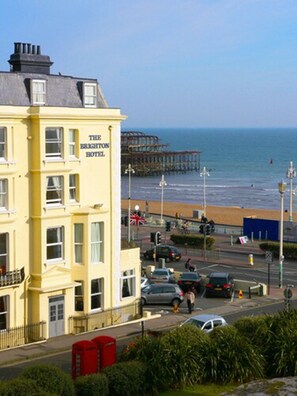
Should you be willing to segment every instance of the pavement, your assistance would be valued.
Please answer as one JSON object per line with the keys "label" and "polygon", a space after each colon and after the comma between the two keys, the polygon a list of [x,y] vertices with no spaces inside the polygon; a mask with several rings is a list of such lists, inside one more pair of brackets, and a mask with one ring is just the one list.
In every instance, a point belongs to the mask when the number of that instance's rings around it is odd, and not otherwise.
{"label": "pavement", "polygon": [[[113,337],[118,341],[141,335],[143,331],[154,334],[160,332],[176,327],[182,322],[189,318],[186,308],[181,308],[178,313],[174,313],[170,306],[168,310],[164,310],[150,316],[150,313],[143,319],[107,328],[107,327],[90,332],[77,335],[65,335],[37,343],[25,345],[20,347],[12,348],[0,351],[0,368],[12,366],[23,362],[34,361],[41,357],[56,355],[62,352],[71,351],[74,343],[84,340],[91,340],[96,337],[101,335],[105,335]],[[223,316],[231,313],[235,313],[239,311],[244,312],[248,309],[284,301],[283,290],[275,287],[271,287],[269,296],[254,296],[250,300],[246,296],[241,299],[237,297],[232,301],[228,301],[222,306],[203,310],[204,313],[215,313]],[[195,315],[202,312],[198,307],[192,314]],[[195,301],[199,304],[199,298]],[[149,311],[148,308],[143,311]]]}

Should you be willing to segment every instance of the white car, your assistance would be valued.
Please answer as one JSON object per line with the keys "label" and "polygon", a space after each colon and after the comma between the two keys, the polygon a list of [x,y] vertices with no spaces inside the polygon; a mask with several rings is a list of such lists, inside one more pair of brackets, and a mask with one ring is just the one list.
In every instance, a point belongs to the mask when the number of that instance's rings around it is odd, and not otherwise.
{"label": "white car", "polygon": [[200,314],[191,317],[181,324],[181,326],[186,325],[193,325],[200,328],[205,332],[209,332],[213,330],[215,327],[228,325],[225,319],[221,316],[213,314]]}

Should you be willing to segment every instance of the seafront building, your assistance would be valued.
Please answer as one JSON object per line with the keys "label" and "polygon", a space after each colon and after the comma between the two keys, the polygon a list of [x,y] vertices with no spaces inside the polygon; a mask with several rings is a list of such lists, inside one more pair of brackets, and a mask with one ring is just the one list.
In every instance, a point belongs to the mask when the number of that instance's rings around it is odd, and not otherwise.
{"label": "seafront building", "polygon": [[[96,79],[50,74],[52,62],[48,56],[41,54],[40,46],[23,43],[15,43],[14,52],[9,58],[10,71],[0,73],[0,339],[1,348],[70,333],[77,333],[130,320],[138,314],[140,290],[136,285],[140,283],[140,257],[138,248],[121,250],[121,206],[120,179],[121,123],[125,118],[118,109],[109,107]],[[16,328],[23,329],[15,333]]]}

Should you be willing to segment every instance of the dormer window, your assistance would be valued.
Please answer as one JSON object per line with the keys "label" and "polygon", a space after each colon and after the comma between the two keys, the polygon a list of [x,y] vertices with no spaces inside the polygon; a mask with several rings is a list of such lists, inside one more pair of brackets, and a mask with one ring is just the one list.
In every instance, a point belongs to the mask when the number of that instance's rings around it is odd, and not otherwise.
{"label": "dormer window", "polygon": [[85,107],[96,107],[97,101],[97,85],[94,83],[85,83],[84,86],[84,103]]}
{"label": "dormer window", "polygon": [[33,105],[45,105],[46,103],[46,81],[44,80],[32,80],[31,82],[32,102]]}

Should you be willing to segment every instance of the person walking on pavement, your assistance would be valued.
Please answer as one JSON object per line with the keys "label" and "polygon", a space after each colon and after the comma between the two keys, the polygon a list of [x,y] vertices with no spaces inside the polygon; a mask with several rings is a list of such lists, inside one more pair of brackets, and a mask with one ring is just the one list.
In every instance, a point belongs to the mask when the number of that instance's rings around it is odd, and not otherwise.
{"label": "person walking on pavement", "polygon": [[192,289],[189,289],[187,293],[187,299],[188,313],[191,314],[194,306],[195,300],[195,295]]}

